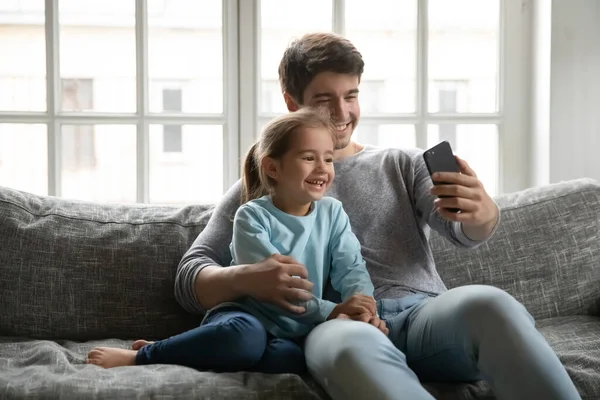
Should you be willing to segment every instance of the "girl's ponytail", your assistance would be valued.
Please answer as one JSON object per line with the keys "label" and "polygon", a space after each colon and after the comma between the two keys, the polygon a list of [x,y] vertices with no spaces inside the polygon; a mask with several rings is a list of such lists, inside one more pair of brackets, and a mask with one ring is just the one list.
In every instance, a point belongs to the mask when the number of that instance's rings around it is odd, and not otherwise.
{"label": "girl's ponytail", "polygon": [[242,175],[242,204],[267,194],[267,191],[261,180],[259,161],[257,155],[257,151],[258,143],[254,143],[248,152],[244,161]]}

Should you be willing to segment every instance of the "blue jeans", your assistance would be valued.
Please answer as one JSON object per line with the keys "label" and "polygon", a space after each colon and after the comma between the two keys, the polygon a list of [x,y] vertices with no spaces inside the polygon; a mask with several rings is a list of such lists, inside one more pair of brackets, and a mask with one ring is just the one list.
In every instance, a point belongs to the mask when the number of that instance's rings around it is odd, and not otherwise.
{"label": "blue jeans", "polygon": [[211,313],[200,327],[146,346],[139,350],[136,356],[136,365],[157,364],[173,364],[185,366],[204,371],[226,372],[249,371],[267,373],[291,373],[300,374],[306,372],[306,367],[303,350],[299,344],[292,340],[277,338],[268,333],[258,319],[246,312],[231,308],[224,308]]}
{"label": "blue jeans", "polygon": [[333,399],[387,399],[434,400],[419,382],[469,382],[486,379],[499,399],[513,400],[528,399],[562,400],[581,399],[577,391],[561,363],[535,326],[533,319],[523,306],[507,293],[494,287],[473,285],[453,289],[438,296],[414,295],[399,299],[386,299],[378,302],[378,314],[385,320],[390,331],[388,337],[369,324],[341,319],[326,322],[315,328],[306,339],[305,354],[309,371]]}

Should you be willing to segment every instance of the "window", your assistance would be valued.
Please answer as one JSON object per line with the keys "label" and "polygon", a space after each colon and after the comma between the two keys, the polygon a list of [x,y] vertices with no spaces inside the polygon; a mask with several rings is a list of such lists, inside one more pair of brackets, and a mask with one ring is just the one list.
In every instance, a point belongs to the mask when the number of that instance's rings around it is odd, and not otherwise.
{"label": "window", "polygon": [[[182,152],[183,145],[182,144],[182,125],[163,125],[163,151],[166,153],[178,153]],[[163,111],[168,112],[182,112],[182,89],[163,89],[162,101],[163,105]]]}
{"label": "window", "polygon": [[278,79],[264,79],[262,83],[261,98],[261,110],[267,110],[271,112],[283,113],[288,112],[284,102],[282,98],[282,94],[281,87],[279,83]]}
{"label": "window", "polygon": [[[96,155],[94,129],[93,125],[64,125],[62,131],[62,167],[69,170],[92,169],[96,166]],[[80,112],[93,109],[93,81],[90,79],[63,79],[61,83],[62,85],[62,100],[61,105],[63,110],[67,110]]]}
{"label": "window", "polygon": [[[37,193],[101,202],[213,203],[219,199],[224,189],[235,181],[238,169],[229,165],[238,159],[236,119],[237,99],[228,86],[236,83],[237,63],[224,63],[234,54],[225,50],[235,48],[235,35],[223,35],[224,21],[231,30],[233,14],[229,11],[235,2],[216,0],[91,0],[83,2],[76,0],[11,1],[0,7],[0,126],[0,184]],[[191,181],[202,183],[190,186]]]}
{"label": "window", "polygon": [[239,177],[241,159],[256,138],[259,128],[276,115],[287,112],[278,82],[278,64],[289,41],[307,32],[330,31],[346,35],[362,53],[366,63],[360,89],[362,116],[354,136],[358,142],[390,147],[428,147],[449,139],[456,153],[467,159],[491,194],[527,188],[527,112],[527,49],[530,15],[519,0],[306,0],[300,8],[296,3],[277,0],[87,0],[28,0],[3,2],[0,13],[0,184],[36,193],[103,202],[190,203],[215,203]]}
{"label": "window", "polygon": [[[360,86],[361,120],[355,132],[357,142],[383,146],[428,148],[443,140],[448,140],[457,154],[465,158],[476,171],[489,192],[493,195],[501,192],[500,153],[501,134],[511,135],[500,130],[518,118],[504,112],[500,94],[516,77],[501,74],[508,59],[502,57],[515,43],[505,42],[504,54],[500,45],[502,37],[507,37],[506,24],[501,24],[501,14],[511,15],[520,8],[520,2],[512,0],[459,0],[451,2],[444,0],[375,0],[368,2],[362,0],[318,1],[305,8],[310,15],[304,16],[301,10],[285,6],[283,2],[261,0],[260,7],[259,53],[261,83],[259,89],[260,108],[256,112],[257,126],[263,126],[271,117],[285,111],[274,85],[277,77],[277,66],[286,44],[307,31],[330,30],[343,34],[355,44],[365,60],[365,69]],[[242,141],[243,146],[249,146],[249,142]]]}
{"label": "window", "polygon": [[[447,114],[451,115],[457,113],[459,109],[458,103],[460,97],[460,103],[463,104],[462,108],[466,102],[467,88],[467,83],[463,81],[434,81],[434,87],[435,89],[434,96],[437,100],[436,110],[441,114]],[[438,141],[447,141],[451,143],[457,143],[457,135],[456,137],[457,127],[455,124],[440,124],[438,127]]]}

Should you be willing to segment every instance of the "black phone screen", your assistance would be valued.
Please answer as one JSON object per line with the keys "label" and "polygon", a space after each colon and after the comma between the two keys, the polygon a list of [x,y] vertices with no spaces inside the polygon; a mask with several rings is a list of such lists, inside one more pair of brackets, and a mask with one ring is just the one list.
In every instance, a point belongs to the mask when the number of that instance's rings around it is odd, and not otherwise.
{"label": "black phone screen", "polygon": [[[450,145],[446,140],[425,151],[423,156],[430,175],[436,172],[460,172],[460,170],[457,163]],[[449,211],[454,212],[460,212],[460,209],[454,208],[450,208]],[[444,184],[441,182],[434,182],[434,184]],[[443,198],[447,196],[439,196]]]}

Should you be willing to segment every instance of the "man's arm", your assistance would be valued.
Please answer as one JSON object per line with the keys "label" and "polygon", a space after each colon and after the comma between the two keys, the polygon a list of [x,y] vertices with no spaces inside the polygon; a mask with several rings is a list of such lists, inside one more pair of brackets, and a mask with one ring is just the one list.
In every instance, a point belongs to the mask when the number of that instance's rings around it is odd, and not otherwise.
{"label": "man's arm", "polygon": [[244,266],[233,266],[229,268],[221,268],[231,263],[231,256],[229,250],[229,245],[232,236],[233,216],[239,206],[241,198],[241,181],[233,185],[214,209],[208,223],[182,258],[179,264],[175,280],[175,296],[180,305],[190,313],[200,314],[220,303],[233,300],[245,294],[242,282],[237,277],[243,272]]}
{"label": "man's arm", "polygon": [[[422,152],[412,155],[413,173],[413,192],[416,209],[429,226],[458,246],[467,247],[476,247],[492,236],[498,225],[500,217],[499,209],[487,193],[473,171],[465,162],[457,157],[462,174],[444,173],[438,181],[450,182],[450,185],[444,185],[434,186],[422,156]],[[462,213],[453,213],[443,208],[460,208]],[[446,195],[452,197],[440,199],[439,195]]]}

